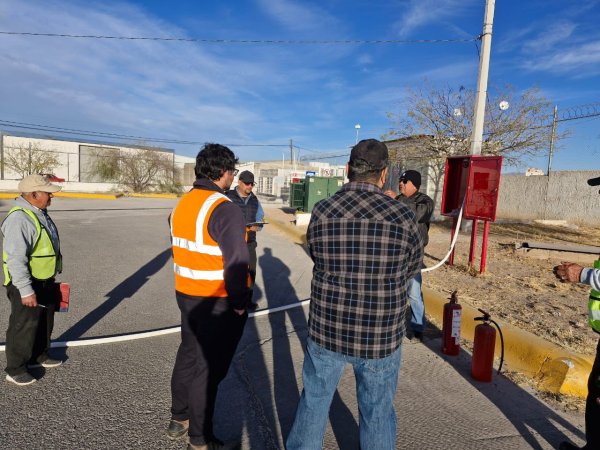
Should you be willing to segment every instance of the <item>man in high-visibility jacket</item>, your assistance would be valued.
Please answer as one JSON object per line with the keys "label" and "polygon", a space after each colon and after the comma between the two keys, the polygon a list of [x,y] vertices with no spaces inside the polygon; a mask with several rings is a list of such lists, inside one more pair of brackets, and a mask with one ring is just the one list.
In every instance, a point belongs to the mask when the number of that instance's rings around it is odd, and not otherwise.
{"label": "man in high-visibility jacket", "polygon": [[58,231],[54,223],[47,213],[46,208],[50,206],[53,193],[59,191],[62,187],[50,183],[45,176],[35,174],[24,177],[17,186],[22,195],[16,198],[15,204],[2,223],[1,230],[4,237],[3,246],[3,262],[4,282],[11,305],[11,311],[6,337],[6,380],[22,387],[35,382],[36,378],[27,370],[38,367],[50,368],[61,365],[62,361],[49,357],[50,339],[53,327],[56,302],[56,284],[53,278],[62,270],[62,261]]}
{"label": "man in high-visibility jacket", "polygon": [[[562,442],[559,446],[559,450],[595,450],[600,449],[600,338],[596,350],[596,357],[588,381],[588,395],[586,401],[585,419],[587,444],[583,447],[579,447],[567,441]],[[589,324],[593,331],[600,334],[600,280],[600,268],[586,268],[574,263],[564,262],[553,269],[557,278],[564,282],[589,284],[593,290],[588,302]],[[592,186],[600,186],[600,177],[588,179],[588,184]]]}
{"label": "man in high-visibility jacket", "polygon": [[248,268],[249,256],[245,238],[245,224],[241,210],[223,194],[230,188],[237,171],[235,167],[238,160],[230,149],[218,144],[206,144],[197,156],[195,169],[196,179],[192,190],[182,197],[171,216],[171,232],[174,266],[176,298],[181,314],[181,341],[172,375],[171,388],[172,397],[171,418],[167,431],[168,438],[176,439],[189,434],[188,450],[225,448],[213,433],[213,417],[218,386],[226,375],[245,325],[251,294]]}

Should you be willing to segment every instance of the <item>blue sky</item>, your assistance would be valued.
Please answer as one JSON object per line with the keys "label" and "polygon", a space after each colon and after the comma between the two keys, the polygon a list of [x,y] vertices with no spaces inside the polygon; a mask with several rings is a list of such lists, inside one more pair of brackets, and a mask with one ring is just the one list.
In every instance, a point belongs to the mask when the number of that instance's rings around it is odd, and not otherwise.
{"label": "blue sky", "polygon": [[[230,144],[241,160],[288,159],[290,138],[302,153],[345,151],[356,141],[355,124],[360,123],[359,138],[380,137],[391,127],[386,112],[400,112],[407,88],[420,86],[425,78],[436,84],[475,88],[478,64],[477,43],[311,45],[233,44],[85,39],[0,35],[0,120],[149,137]],[[154,1],[0,0],[0,31],[122,36],[172,37],[210,39],[291,40],[468,39],[481,33],[485,0],[340,0]],[[600,0],[497,0],[496,4],[489,85],[512,84],[518,91],[536,85],[559,110],[600,100]],[[553,169],[600,169],[600,118],[567,123],[573,135],[562,143],[553,161]],[[179,153],[194,157],[200,145],[165,144]],[[546,155],[521,165],[546,168]],[[247,144],[282,145],[253,147]]]}

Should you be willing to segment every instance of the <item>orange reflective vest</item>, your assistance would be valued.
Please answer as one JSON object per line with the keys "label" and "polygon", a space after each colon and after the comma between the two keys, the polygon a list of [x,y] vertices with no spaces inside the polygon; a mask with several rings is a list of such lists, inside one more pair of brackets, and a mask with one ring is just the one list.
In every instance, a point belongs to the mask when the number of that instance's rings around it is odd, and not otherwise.
{"label": "orange reflective vest", "polygon": [[215,208],[224,202],[231,201],[224,195],[215,191],[199,189],[194,189],[183,196],[173,212],[171,219],[171,231],[176,291],[192,296],[213,297],[227,297],[224,279],[224,266],[222,253],[217,243],[210,235],[208,231],[208,223]]}

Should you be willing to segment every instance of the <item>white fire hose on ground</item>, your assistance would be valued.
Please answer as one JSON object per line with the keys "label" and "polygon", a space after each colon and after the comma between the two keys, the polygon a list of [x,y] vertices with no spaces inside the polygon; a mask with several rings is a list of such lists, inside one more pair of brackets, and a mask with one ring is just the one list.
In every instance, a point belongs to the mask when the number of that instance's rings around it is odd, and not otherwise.
{"label": "white fire hose on ground", "polygon": [[[181,326],[175,326],[156,330],[120,334],[115,336],[92,338],[86,338],[70,341],[56,341],[51,343],[51,348],[58,348],[88,346],[129,341],[177,333],[181,331]],[[442,266],[450,256],[455,246],[458,237],[464,206],[464,202],[459,211],[454,235],[448,252],[445,257],[433,266],[421,270],[422,274],[436,269]],[[302,307],[310,303],[310,298],[302,301],[278,307],[264,309],[249,313],[248,317],[250,318],[262,316],[298,307]],[[0,345],[0,352],[5,352],[5,345]]]}

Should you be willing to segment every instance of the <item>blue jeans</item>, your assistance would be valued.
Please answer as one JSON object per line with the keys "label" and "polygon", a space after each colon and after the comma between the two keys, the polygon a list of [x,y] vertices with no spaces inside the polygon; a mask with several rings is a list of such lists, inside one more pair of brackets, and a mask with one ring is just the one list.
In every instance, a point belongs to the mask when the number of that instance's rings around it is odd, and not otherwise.
{"label": "blue jeans", "polygon": [[410,324],[412,332],[423,332],[424,326],[425,311],[421,288],[422,280],[422,276],[420,272],[413,278],[409,281],[408,294],[411,310],[411,319]]}
{"label": "blue jeans", "polygon": [[351,364],[355,373],[359,415],[360,450],[395,450],[396,426],[396,416],[394,402],[401,359],[401,347],[387,357],[379,359],[369,359],[348,356],[322,348],[308,337],[303,369],[303,378],[304,388],[297,409],[295,419],[287,439],[286,446],[287,450],[321,450],[331,401],[346,364]]}

